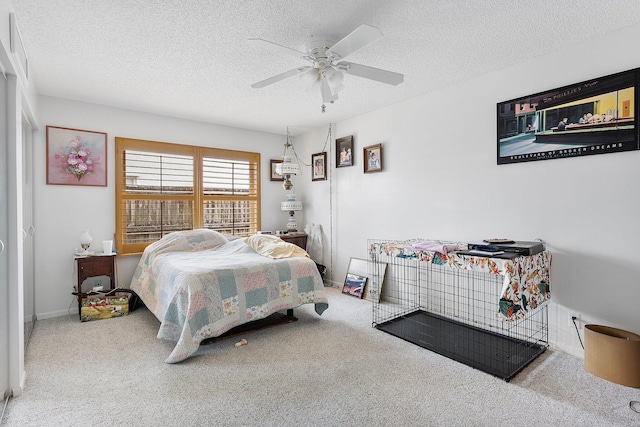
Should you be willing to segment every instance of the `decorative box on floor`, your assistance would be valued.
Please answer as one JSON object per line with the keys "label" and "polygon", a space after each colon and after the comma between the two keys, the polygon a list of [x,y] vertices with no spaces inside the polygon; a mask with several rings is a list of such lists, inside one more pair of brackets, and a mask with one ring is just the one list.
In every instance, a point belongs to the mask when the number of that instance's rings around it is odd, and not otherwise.
{"label": "decorative box on floor", "polygon": [[81,307],[80,318],[82,322],[106,319],[124,316],[129,313],[129,302],[130,294],[125,293],[125,294],[110,296],[105,296],[95,295],[82,298],[81,303]]}
{"label": "decorative box on floor", "polygon": [[[423,245],[424,239],[415,239],[406,241],[368,240],[369,261],[368,266],[369,283],[382,283],[380,266],[386,264],[386,274],[380,302],[373,304],[373,327],[445,356],[508,381],[548,348],[548,322],[547,303],[550,297],[549,285],[550,253],[546,251],[530,256],[507,255],[504,259],[465,255],[451,250],[462,245],[438,242],[435,246]],[[447,254],[423,249],[440,245],[448,245]]]}

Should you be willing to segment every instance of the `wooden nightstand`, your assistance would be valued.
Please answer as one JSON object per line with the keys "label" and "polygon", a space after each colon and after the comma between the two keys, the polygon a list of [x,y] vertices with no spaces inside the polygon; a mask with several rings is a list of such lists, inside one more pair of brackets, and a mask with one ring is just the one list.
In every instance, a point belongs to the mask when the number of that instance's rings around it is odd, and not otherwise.
{"label": "wooden nightstand", "polygon": [[281,239],[285,241],[296,245],[306,250],[307,238],[308,237],[306,233],[286,233],[288,234],[278,235]]}
{"label": "wooden nightstand", "polygon": [[110,289],[112,290],[116,288],[115,273],[115,259],[116,255],[115,253],[111,255],[102,255],[76,256],[74,257],[77,264],[77,294],[79,313],[80,316],[81,310],[82,298],[87,298],[87,293],[82,291],[82,284],[87,278],[101,276],[107,276],[110,280]]}

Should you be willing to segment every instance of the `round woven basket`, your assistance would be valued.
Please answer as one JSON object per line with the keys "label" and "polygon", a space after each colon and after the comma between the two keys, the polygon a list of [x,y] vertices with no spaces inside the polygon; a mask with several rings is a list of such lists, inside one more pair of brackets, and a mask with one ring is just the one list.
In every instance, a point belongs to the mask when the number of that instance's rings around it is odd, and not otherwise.
{"label": "round woven basket", "polygon": [[584,365],[586,371],[609,381],[622,385],[635,388],[640,388],[640,335],[624,330],[600,325],[588,324],[585,328],[585,350]]}

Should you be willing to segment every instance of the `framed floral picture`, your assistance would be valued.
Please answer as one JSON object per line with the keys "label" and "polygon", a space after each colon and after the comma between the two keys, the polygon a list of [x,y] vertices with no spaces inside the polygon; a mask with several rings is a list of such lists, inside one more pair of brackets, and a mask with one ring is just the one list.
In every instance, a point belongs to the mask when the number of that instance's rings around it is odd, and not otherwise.
{"label": "framed floral picture", "polygon": [[326,180],[327,178],[326,167],[326,163],[327,153],[325,152],[320,153],[312,154],[312,181]]}
{"label": "framed floral picture", "polygon": [[47,184],[62,185],[107,186],[107,134],[103,132],[98,132],[51,126],[46,126],[47,151]]}
{"label": "framed floral picture", "polygon": [[364,165],[364,173],[381,172],[382,170],[382,149],[381,144],[376,144],[368,147],[364,147],[363,151]]}
{"label": "framed floral picture", "polygon": [[336,167],[353,166],[353,136],[347,136],[337,139],[336,140]]}

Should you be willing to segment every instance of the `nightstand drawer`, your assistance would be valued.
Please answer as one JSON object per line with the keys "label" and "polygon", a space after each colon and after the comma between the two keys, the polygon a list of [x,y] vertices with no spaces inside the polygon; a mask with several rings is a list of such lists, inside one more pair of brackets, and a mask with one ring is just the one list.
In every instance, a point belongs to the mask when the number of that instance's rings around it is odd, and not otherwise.
{"label": "nightstand drawer", "polygon": [[291,234],[278,235],[281,239],[288,242],[296,245],[306,250],[307,237],[307,233],[289,233]]}
{"label": "nightstand drawer", "polygon": [[78,258],[78,271],[79,279],[82,278],[92,277],[104,275],[112,277],[114,273],[113,256],[99,256],[95,257]]}

